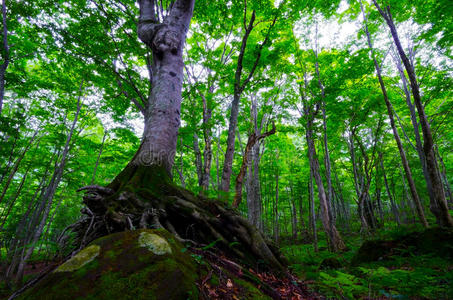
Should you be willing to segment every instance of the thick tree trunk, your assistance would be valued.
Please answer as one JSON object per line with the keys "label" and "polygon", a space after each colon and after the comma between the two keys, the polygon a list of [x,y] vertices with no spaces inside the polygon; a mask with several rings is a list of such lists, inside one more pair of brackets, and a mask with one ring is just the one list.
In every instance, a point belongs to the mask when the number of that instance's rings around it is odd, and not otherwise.
{"label": "thick tree trunk", "polygon": [[136,166],[156,166],[164,168],[170,177],[176,151],[177,137],[180,121],[181,96],[184,65],[182,55],[189,24],[193,13],[194,0],[179,0],[174,3],[169,14],[161,24],[157,21],[154,9],[154,1],[148,0],[140,0],[140,16],[138,26],[138,36],[144,43],[150,47],[153,53],[152,78],[152,89],[149,97],[142,143],[134,159],[131,163]]}
{"label": "thick tree trunk", "polygon": [[416,207],[418,216],[421,222],[426,229],[429,225],[425,217],[424,210],[416,189],[415,183],[413,179],[411,169],[408,162],[405,151],[404,149],[396,127],[392,108],[382,76],[380,67],[377,61],[372,43],[370,34],[368,30],[367,22],[367,18],[363,9],[362,2],[361,7],[364,18],[364,27],[367,38],[368,45],[370,49],[372,58],[374,63],[380,86],[387,109],[387,111],[393,133],[399,152],[406,177],[410,190],[413,202]]}
{"label": "thick tree trunk", "polygon": [[248,220],[254,225],[262,231],[263,230],[262,221],[262,208],[260,190],[259,166],[260,162],[260,144],[255,144],[250,154],[250,169],[247,176],[247,194]]}
{"label": "thick tree trunk", "polygon": [[414,101],[418,112],[424,140],[424,147],[423,145],[429,175],[431,179],[435,201],[430,203],[430,208],[440,225],[446,227],[453,227],[453,219],[449,213],[442,182],[437,165],[434,149],[434,143],[429,123],[425,112],[418,85],[414,68],[410,62],[402,46],[390,11],[390,7],[387,7],[385,13],[377,3],[376,0],[373,0],[373,2],[383,18],[384,18],[388,25],[399,54],[402,60],[409,78]]}
{"label": "thick tree trunk", "polygon": [[225,204],[213,199],[208,199],[202,195],[196,196],[187,190],[176,186],[171,182],[170,173],[176,146],[183,74],[182,49],[193,10],[194,0],[176,0],[169,9],[163,22],[159,24],[154,15],[154,7],[156,1],[140,0],[140,18],[138,28],[139,37],[153,50],[153,85],[149,102],[149,114],[145,119],[144,137],[141,145],[135,156],[122,172],[107,187],[95,186],[88,186],[78,190],[86,192],[83,199],[87,207],[83,212],[85,216],[72,226],[72,231],[77,232],[76,243],[82,247],[96,238],[115,232],[140,228],[162,228],[172,233],[177,240],[199,248],[215,243],[215,249],[234,259],[247,263],[253,267],[261,260],[268,268],[283,271],[285,263],[278,250],[262,236],[258,229],[242,218],[236,210],[225,208]]}

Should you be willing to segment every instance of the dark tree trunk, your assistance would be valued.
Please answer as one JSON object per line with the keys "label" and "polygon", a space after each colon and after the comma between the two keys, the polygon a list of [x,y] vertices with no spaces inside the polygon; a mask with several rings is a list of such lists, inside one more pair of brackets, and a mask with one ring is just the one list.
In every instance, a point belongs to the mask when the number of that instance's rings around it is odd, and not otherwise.
{"label": "dark tree trunk", "polygon": [[[268,41],[270,32],[276,22],[276,18],[275,17],[267,33],[263,42],[258,46],[255,61],[250,71],[245,80],[242,79],[243,67],[243,61],[246,49],[247,42],[251,32],[254,28],[255,18],[255,11],[253,11],[249,22],[245,29],[245,32],[242,41],[235,73],[234,87],[233,100],[231,106],[231,110],[229,122],[229,126],[225,156],[223,168],[221,185],[220,189],[224,192],[228,192],[230,189],[230,181],[232,173],[232,167],[235,145],[235,134],[237,126],[239,110],[239,104],[242,93],[248,85],[253,76],[260,61],[262,50]],[[248,14],[244,13],[244,24],[248,23],[246,19],[247,15]],[[245,5],[245,13],[247,9]]]}
{"label": "dark tree trunk", "polygon": [[389,187],[387,178],[383,163],[382,156],[382,154],[380,154],[381,158],[380,159],[380,163],[383,175],[387,194],[389,198],[391,205],[391,210],[393,214],[398,225],[401,225],[398,208],[396,204],[392,195]]}
{"label": "dark tree trunk", "polygon": [[239,173],[236,179],[235,195],[232,206],[237,209],[242,199],[242,188],[243,180],[247,171],[248,166],[250,161],[250,154],[255,144],[259,143],[263,139],[271,135],[275,134],[276,130],[275,124],[273,122],[271,130],[262,134],[257,135],[254,131],[249,137],[244,151],[242,165]]}
{"label": "dark tree trunk", "polygon": [[309,208],[310,221],[313,237],[313,242],[314,252],[318,252],[318,243],[317,232],[315,207],[314,198],[313,177],[313,175],[310,168],[310,173],[308,185],[309,198],[309,202],[310,210]]}
{"label": "dark tree trunk", "polygon": [[388,25],[398,52],[402,60],[408,75],[415,104],[418,112],[423,135],[424,143],[423,149],[425,154],[427,167],[433,189],[435,201],[430,203],[430,208],[440,225],[446,227],[453,227],[453,219],[449,213],[444,191],[440,174],[437,165],[434,149],[434,142],[429,123],[425,112],[423,103],[421,98],[419,86],[417,82],[415,71],[404,50],[399,39],[396,27],[393,21],[389,5],[384,12],[375,0],[372,0],[381,15],[384,18]]}
{"label": "dark tree trunk", "polygon": [[362,2],[361,7],[364,18],[364,26],[369,48],[370,48],[371,54],[375,67],[379,82],[387,109],[387,111],[393,133],[399,152],[402,162],[407,181],[408,182],[412,198],[417,210],[418,217],[425,228],[428,228],[428,223],[425,217],[424,210],[416,189],[415,183],[412,176],[412,172],[407,159],[406,154],[404,149],[396,127],[394,118],[393,113],[392,106],[388,97],[387,91],[381,73],[381,69],[379,65],[375,56],[374,49],[372,43],[370,34],[368,30],[367,22],[367,18],[363,9]]}
{"label": "dark tree trunk", "polygon": [[99,153],[97,158],[96,163],[94,168],[92,177],[91,182],[90,184],[93,185],[95,181],[97,169],[100,161],[100,158],[102,154],[105,141],[107,134],[107,133],[105,130],[103,137],[99,151]]}
{"label": "dark tree trunk", "polygon": [[3,47],[2,52],[3,62],[0,66],[0,117],[2,112],[4,97],[5,87],[5,77],[7,68],[10,62],[10,47],[8,41],[7,15],[6,1],[2,1],[2,14],[3,36]]}

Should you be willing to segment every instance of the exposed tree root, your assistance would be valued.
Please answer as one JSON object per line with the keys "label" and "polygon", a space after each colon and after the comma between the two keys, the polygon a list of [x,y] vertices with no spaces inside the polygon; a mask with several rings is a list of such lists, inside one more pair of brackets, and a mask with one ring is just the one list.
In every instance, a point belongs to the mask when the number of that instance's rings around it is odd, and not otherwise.
{"label": "exposed tree root", "polygon": [[173,185],[164,171],[155,167],[136,166],[129,164],[108,187],[90,186],[79,189],[85,192],[83,199],[86,209],[81,210],[85,216],[70,229],[76,233],[75,249],[80,249],[95,239],[114,232],[142,228],[164,228],[175,235],[177,239],[194,247],[214,247],[232,259],[256,268],[261,263],[263,268],[279,271],[283,271],[286,263],[276,247],[264,238],[261,233],[235,210],[225,207],[224,203],[213,199],[208,199],[202,196],[196,196],[187,190]]}

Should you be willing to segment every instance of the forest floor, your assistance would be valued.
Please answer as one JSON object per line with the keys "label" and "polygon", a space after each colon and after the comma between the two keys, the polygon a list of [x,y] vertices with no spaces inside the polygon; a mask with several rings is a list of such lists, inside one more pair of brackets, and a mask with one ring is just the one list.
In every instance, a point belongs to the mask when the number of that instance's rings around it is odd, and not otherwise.
{"label": "forest floor", "polygon": [[[424,233],[423,229],[412,227],[400,227],[391,229],[381,229],[372,237],[364,237],[357,233],[343,236],[349,250],[339,254],[328,252],[323,234],[319,235],[319,251],[315,254],[312,244],[302,243],[282,246],[283,252],[290,261],[292,272],[317,292],[331,299],[453,299],[453,241],[451,237],[453,231],[449,231],[449,237],[437,236],[438,241],[444,241],[441,246],[430,240],[420,240],[420,235]],[[384,252],[376,259],[371,259],[367,262],[357,262],[359,249],[362,245],[362,254],[368,252],[371,256],[376,255],[375,251],[364,246],[365,240],[379,240],[366,244]],[[421,251],[419,246],[414,246],[412,242],[415,238],[424,247],[426,251]],[[377,245],[384,245],[384,249]],[[436,232],[438,228],[431,231]]]}
{"label": "forest floor", "polygon": [[[410,227],[401,227],[390,229],[381,229],[372,236],[363,236],[357,233],[343,236],[349,249],[342,253],[332,253],[327,250],[323,233],[319,233],[319,252],[314,252],[312,244],[302,240],[295,244],[293,239],[282,241],[282,250],[290,262],[291,272],[299,278],[299,287],[308,292],[300,298],[285,297],[286,294],[298,295],[291,290],[292,284],[265,274],[258,274],[259,278],[281,293],[283,299],[292,299],[317,298],[317,295],[322,295],[327,299],[453,299],[453,240],[451,235],[453,231],[447,231],[448,236],[434,228],[430,231],[424,231],[420,228]],[[25,273],[25,280],[30,279],[54,266],[58,262],[48,262],[38,260],[30,262]],[[235,286],[226,281],[215,288],[209,286],[205,288],[210,295],[225,296],[235,294]],[[7,299],[9,293],[3,283],[0,286],[0,299]],[[422,234],[427,232],[436,234],[434,240],[431,235]],[[364,259],[357,258],[365,254],[369,256]],[[439,246],[438,241],[444,241]],[[418,244],[414,245],[415,240]]]}

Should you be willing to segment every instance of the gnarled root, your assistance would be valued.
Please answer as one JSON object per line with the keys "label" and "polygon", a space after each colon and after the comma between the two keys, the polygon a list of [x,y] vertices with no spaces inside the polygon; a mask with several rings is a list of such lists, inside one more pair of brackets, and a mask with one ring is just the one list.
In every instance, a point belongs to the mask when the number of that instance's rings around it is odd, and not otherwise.
{"label": "gnarled root", "polygon": [[270,242],[265,240],[261,233],[235,210],[225,207],[222,202],[200,196],[196,196],[189,191],[164,181],[147,185],[146,182],[154,181],[136,177],[138,176],[147,178],[151,176],[138,167],[132,170],[125,170],[121,175],[127,174],[127,178],[116,179],[112,185],[106,188],[95,186],[86,187],[79,190],[86,192],[82,200],[88,208],[81,211],[86,216],[71,228],[76,234],[76,249],[83,247],[91,241],[110,233],[138,228],[163,228],[174,234],[177,239],[194,247],[214,247],[232,259],[249,265],[255,269],[260,263],[266,268],[283,272],[286,263],[277,249]]}

